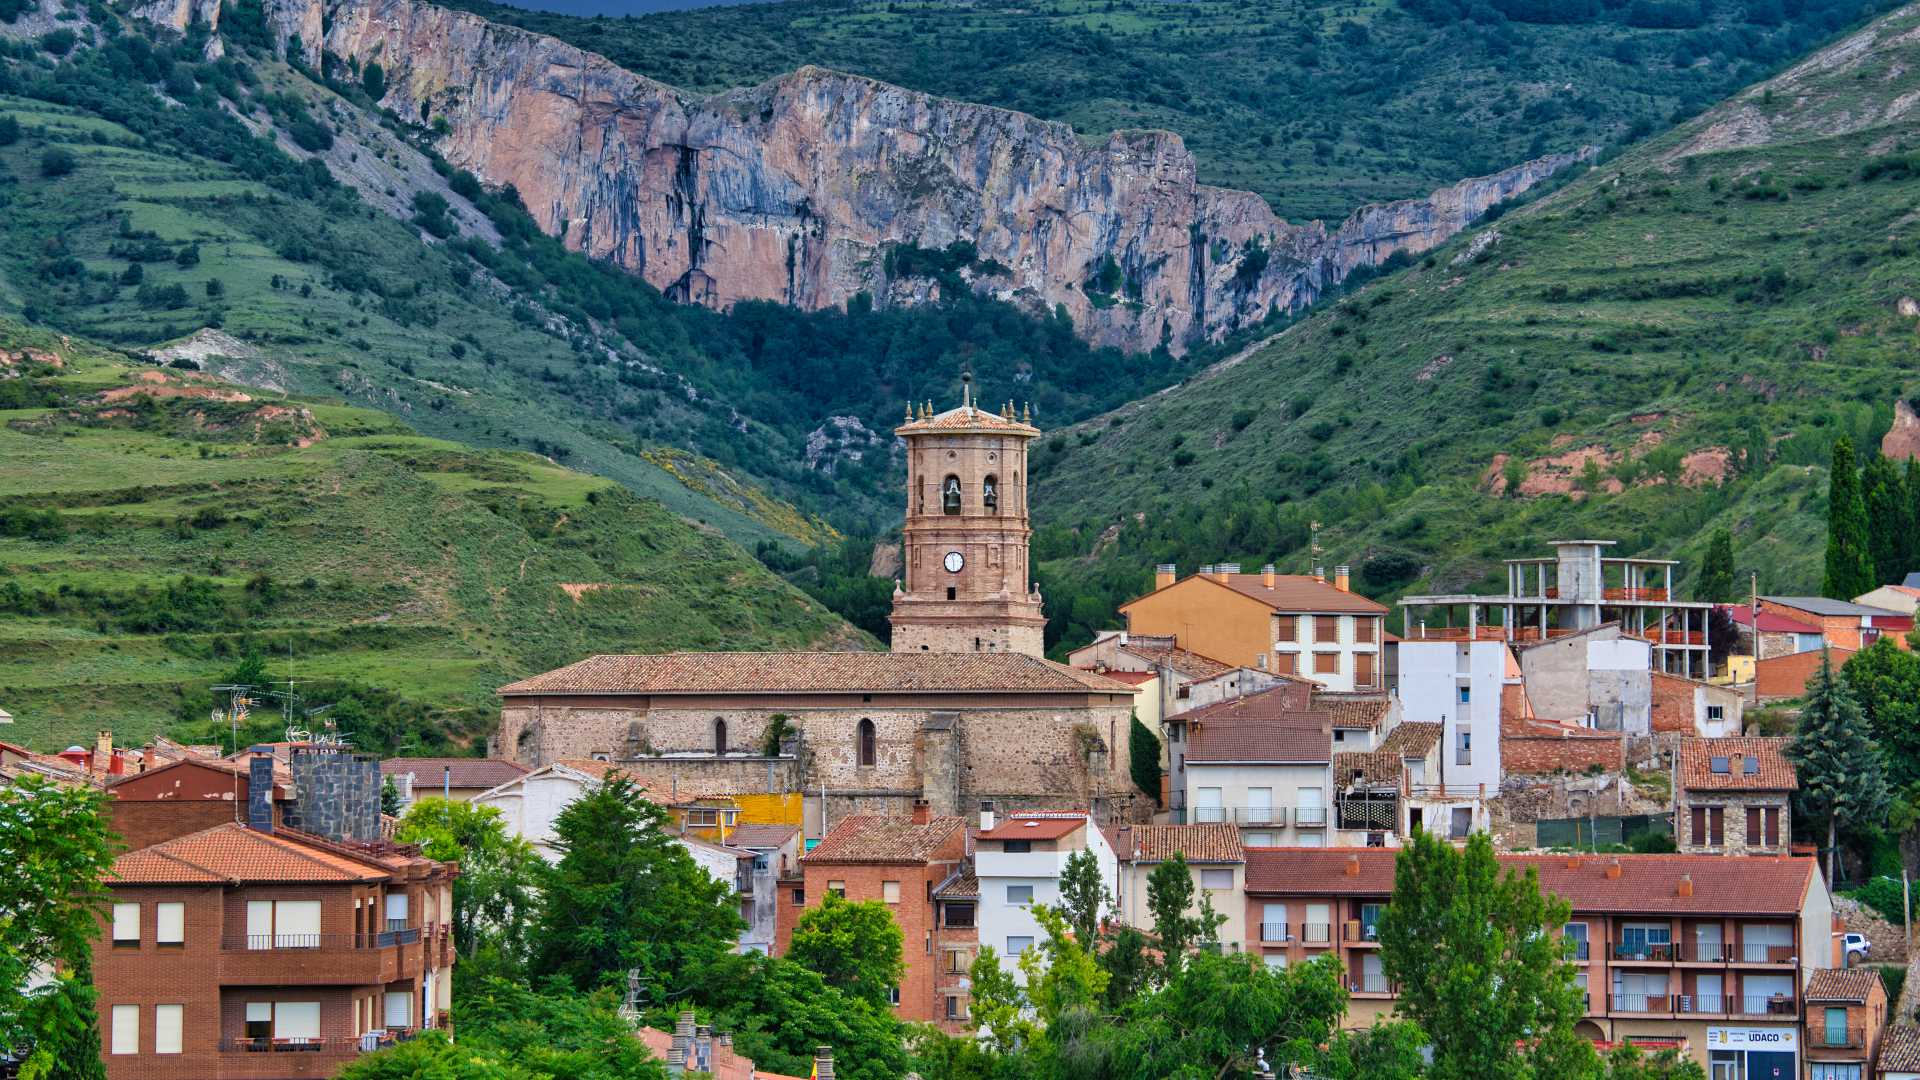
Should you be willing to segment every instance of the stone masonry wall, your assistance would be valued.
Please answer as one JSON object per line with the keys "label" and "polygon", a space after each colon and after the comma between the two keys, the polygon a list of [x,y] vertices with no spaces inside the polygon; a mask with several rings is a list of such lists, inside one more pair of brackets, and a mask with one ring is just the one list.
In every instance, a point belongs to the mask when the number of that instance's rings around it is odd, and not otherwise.
{"label": "stone masonry wall", "polygon": [[[1730,855],[1786,853],[1791,842],[1792,828],[1790,799],[1779,793],[1755,793],[1682,790],[1677,801],[1675,816],[1675,833],[1680,851],[1721,852]],[[1691,828],[1691,810],[1695,806],[1724,808],[1722,847],[1714,848],[1694,843]],[[1779,844],[1769,847],[1763,835],[1747,836],[1747,807],[1777,808],[1780,816]],[[1760,824],[1764,831],[1764,816]]]}

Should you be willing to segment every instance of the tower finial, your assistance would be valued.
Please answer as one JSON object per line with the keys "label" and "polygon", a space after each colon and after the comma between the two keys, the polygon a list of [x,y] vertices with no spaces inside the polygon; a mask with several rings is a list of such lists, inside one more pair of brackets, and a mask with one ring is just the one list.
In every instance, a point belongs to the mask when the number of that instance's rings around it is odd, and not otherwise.
{"label": "tower finial", "polygon": [[905,422],[911,424],[914,420],[914,409],[910,400],[906,405]]}
{"label": "tower finial", "polygon": [[1022,423],[1030,423],[1030,414],[1029,403],[1022,403],[1021,419]]}
{"label": "tower finial", "polygon": [[963,367],[961,378],[963,393],[962,407],[972,409],[973,405],[971,391],[972,376],[969,363]]}

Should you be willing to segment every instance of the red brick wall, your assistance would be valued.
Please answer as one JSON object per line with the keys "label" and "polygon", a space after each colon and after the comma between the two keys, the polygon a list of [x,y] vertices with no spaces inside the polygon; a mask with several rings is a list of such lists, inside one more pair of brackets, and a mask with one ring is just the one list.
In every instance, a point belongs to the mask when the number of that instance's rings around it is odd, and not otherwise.
{"label": "red brick wall", "polygon": [[1680,733],[1690,735],[1695,734],[1694,685],[1687,681],[1656,672],[1651,675],[1651,705],[1650,722],[1653,733]]}
{"label": "red brick wall", "polygon": [[[930,954],[926,945],[936,923],[934,906],[929,897],[931,887],[947,877],[955,864],[946,862],[929,864],[862,865],[854,864],[816,864],[804,866],[806,908],[819,907],[828,890],[828,881],[844,881],[847,901],[883,901],[885,881],[899,881],[899,904],[887,905],[902,932],[906,973],[902,983],[896,1015],[907,1021],[930,1022],[940,1017],[945,1008],[934,1000],[938,950]],[[793,924],[800,914],[791,904],[791,889],[780,898],[784,906],[782,928],[777,937],[777,951],[784,954],[790,944]]]}
{"label": "red brick wall", "polygon": [[[1819,649],[1806,652],[1762,660],[1756,663],[1756,696],[1762,700],[1800,697],[1804,692],[1807,682],[1819,668],[1823,653]],[[1830,649],[1831,661],[1837,671],[1854,653],[1849,649]]]}
{"label": "red brick wall", "polygon": [[1619,737],[1504,736],[1501,743],[1501,762],[1504,772],[1525,774],[1543,774],[1562,770],[1575,773],[1583,772],[1596,765],[1605,770],[1618,771],[1624,767],[1624,745]]}
{"label": "red brick wall", "polygon": [[[194,802],[189,803],[164,801],[123,802],[116,799],[111,804],[113,826],[129,850],[136,850],[206,829],[244,819],[245,803],[234,804],[222,801]],[[236,819],[236,806],[241,817]]]}

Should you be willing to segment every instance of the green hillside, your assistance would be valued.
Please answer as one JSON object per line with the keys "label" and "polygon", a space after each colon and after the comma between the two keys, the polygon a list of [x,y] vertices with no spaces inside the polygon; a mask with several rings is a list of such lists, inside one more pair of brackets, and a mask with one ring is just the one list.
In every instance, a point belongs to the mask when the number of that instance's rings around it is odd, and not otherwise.
{"label": "green hillside", "polygon": [[1160,0],[806,0],[592,20],[525,10],[480,0],[455,0],[464,7],[575,42],[638,72],[698,92],[752,84],[809,63],[1068,122],[1090,139],[1124,128],[1166,128],[1184,136],[1207,183],[1257,191],[1290,220],[1339,219],[1361,204],[1407,197],[1548,153],[1590,144],[1617,145],[1649,135],[1768,74],[1860,16],[1894,6],[1884,0]]}
{"label": "green hillside", "polygon": [[1920,394],[1920,143],[1909,108],[1920,98],[1920,6],[1913,6],[1528,206],[1522,207],[1177,389],[1048,438],[1036,455],[1034,503],[1048,523],[1040,544],[1061,633],[1083,633],[1120,596],[1143,585],[1154,561],[1277,563],[1296,573],[1309,565],[1310,522],[1319,521],[1323,563],[1352,563],[1364,588],[1379,595],[1500,585],[1500,558],[1538,554],[1548,539],[1570,535],[1619,538],[1623,552],[1673,555],[1695,573],[1711,527],[1732,529],[1740,583],[1757,571],[1762,591],[1818,591],[1822,553],[1826,459],[1835,436],[1878,447],[1899,398]]}
{"label": "green hillside", "polygon": [[0,704],[18,718],[6,738],[55,750],[109,726],[126,742],[164,728],[186,733],[211,709],[207,689],[253,652],[266,656],[268,679],[293,678],[312,705],[335,702],[341,727],[363,748],[433,750],[471,745],[498,715],[491,690],[506,680],[569,662],[588,652],[685,648],[794,648],[871,643],[818,604],[781,581],[734,543],[616,485],[525,452],[485,451],[422,436],[380,412],[239,387],[181,369],[144,366],[111,351],[0,321]]}
{"label": "green hillside", "polygon": [[[986,386],[1022,387],[1043,413],[1065,422],[1116,406],[1178,378],[1200,362],[1088,348],[1062,319],[1031,319],[1009,305],[967,296],[913,310],[801,312],[762,302],[725,314],[669,303],[641,279],[572,254],[538,231],[511,191],[489,191],[432,152],[433,131],[372,107],[363,72],[293,68],[270,55],[257,5],[237,5],[220,27],[225,59],[204,61],[204,28],[186,39],[77,3],[64,13],[72,40],[37,37],[0,22],[0,313],[133,350],[172,346],[238,381],[341,398],[392,413],[423,433],[477,445],[530,449],[615,480],[747,543],[809,544],[893,517],[897,458],[882,452],[808,459],[809,436],[844,415],[884,432],[909,399],[951,399],[966,362]],[[924,252],[929,273],[952,273],[948,254]]]}

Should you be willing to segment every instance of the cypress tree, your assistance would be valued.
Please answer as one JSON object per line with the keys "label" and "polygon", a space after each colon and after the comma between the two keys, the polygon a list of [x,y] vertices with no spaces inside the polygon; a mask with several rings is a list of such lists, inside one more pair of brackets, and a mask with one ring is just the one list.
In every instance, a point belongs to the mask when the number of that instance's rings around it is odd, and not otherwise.
{"label": "cypress tree", "polygon": [[1130,770],[1132,779],[1140,790],[1154,799],[1157,806],[1160,798],[1162,769],[1160,760],[1161,746],[1160,740],[1134,713],[1130,723]]}
{"label": "cypress tree", "polygon": [[1869,545],[1869,527],[1851,440],[1844,436],[1833,443],[1830,471],[1828,539],[1825,556],[1824,596],[1836,599],[1849,599],[1875,588],[1874,571]]}
{"label": "cypress tree", "polygon": [[1905,484],[1891,462],[1876,454],[1863,471],[1862,486],[1869,527],[1869,550],[1874,568],[1875,586],[1898,583],[1904,572],[1903,563],[1908,542],[1906,525],[1909,503]]}
{"label": "cypress tree", "polygon": [[1828,654],[1823,650],[1822,662],[1808,686],[1807,700],[1785,753],[1798,772],[1798,811],[1826,824],[1827,881],[1834,882],[1834,858],[1838,829],[1881,820],[1890,801],[1881,755],[1869,739],[1864,712],[1847,684],[1835,676]]}
{"label": "cypress tree", "polygon": [[1730,531],[1722,527],[1713,534],[1703,563],[1696,591],[1696,599],[1716,603],[1732,603],[1735,599],[1735,572]]}

